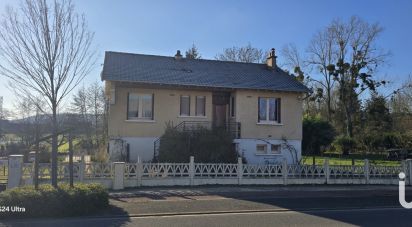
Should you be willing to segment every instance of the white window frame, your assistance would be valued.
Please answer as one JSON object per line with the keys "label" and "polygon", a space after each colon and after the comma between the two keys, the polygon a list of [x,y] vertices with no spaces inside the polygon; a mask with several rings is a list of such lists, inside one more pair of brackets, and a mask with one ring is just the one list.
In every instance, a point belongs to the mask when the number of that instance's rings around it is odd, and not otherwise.
{"label": "white window frame", "polygon": [[[281,122],[279,118],[281,117],[281,113],[280,112],[278,117],[277,115],[277,120],[269,120],[270,118],[270,99],[274,99],[275,101],[275,107],[278,106],[278,108],[280,107],[281,103],[280,104],[276,103],[281,99],[277,97],[258,97],[258,124],[281,124]],[[265,99],[266,101],[266,119],[260,119],[260,101],[261,99]],[[277,112],[279,111],[276,107],[275,110]]]}
{"label": "white window frame", "polygon": [[[201,117],[205,117],[206,115],[206,96],[196,96],[195,99],[195,116]],[[197,112],[198,98],[200,98],[204,100],[203,107],[204,113],[200,114]]]}
{"label": "white window frame", "polygon": [[[137,93],[129,92],[127,98],[127,120],[130,121],[150,121],[154,120],[154,95],[149,93]],[[130,108],[129,98],[132,94],[137,96],[138,98],[138,117],[129,117],[129,106]],[[151,105],[152,116],[150,117],[143,117],[143,97],[146,96],[150,96],[151,98],[152,104]]]}
{"label": "white window frame", "polygon": [[[260,155],[267,154],[268,148],[267,144],[256,144],[256,154]],[[264,147],[264,151],[260,151],[258,148],[261,146]]]}
{"label": "white window frame", "polygon": [[[281,144],[271,144],[270,149],[271,149],[270,152],[272,154],[281,154],[281,150],[282,150]],[[273,150],[273,148],[274,146],[276,146],[279,148],[275,150]]]}
{"label": "white window frame", "polygon": [[[178,106],[180,107],[179,110],[179,116],[184,117],[192,116],[191,115],[191,99],[190,95],[181,95],[179,98],[180,105]],[[187,114],[182,114],[182,98],[188,98],[189,100],[188,105],[189,103],[188,111],[190,112],[186,115]]]}

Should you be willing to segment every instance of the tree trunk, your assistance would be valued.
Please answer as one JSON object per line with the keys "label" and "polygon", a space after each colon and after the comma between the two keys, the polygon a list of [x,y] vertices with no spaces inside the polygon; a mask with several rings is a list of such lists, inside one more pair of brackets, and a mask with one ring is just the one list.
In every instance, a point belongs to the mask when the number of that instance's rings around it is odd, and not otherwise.
{"label": "tree trunk", "polygon": [[327,95],[327,114],[328,122],[332,123],[331,122],[332,118],[331,113],[331,97],[330,88],[328,88]]}
{"label": "tree trunk", "polygon": [[58,162],[57,164],[58,140],[58,134],[57,115],[57,107],[56,103],[52,103],[52,114],[53,112],[52,121],[52,143],[51,162],[51,180],[52,186],[57,188],[57,168]]}
{"label": "tree trunk", "polygon": [[346,112],[345,110],[346,116],[346,135],[351,138],[353,137],[353,129],[352,120],[352,116],[351,112],[347,106],[346,108]]}
{"label": "tree trunk", "polygon": [[34,185],[36,190],[38,189],[39,181],[38,183],[39,167],[39,151],[40,145],[39,136],[36,136],[36,141],[35,154],[34,171]]}
{"label": "tree trunk", "polygon": [[73,140],[72,136],[69,131],[69,173],[70,187],[73,187],[73,152],[74,154],[73,147]]}

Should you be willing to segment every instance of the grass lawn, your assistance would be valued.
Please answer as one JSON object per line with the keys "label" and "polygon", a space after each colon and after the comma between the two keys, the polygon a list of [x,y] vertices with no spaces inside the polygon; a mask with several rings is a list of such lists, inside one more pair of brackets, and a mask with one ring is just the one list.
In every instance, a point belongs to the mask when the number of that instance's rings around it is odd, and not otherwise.
{"label": "grass lawn", "polygon": [[[58,147],[58,152],[60,152],[64,153],[69,151],[69,143],[66,143],[62,144],[62,145]],[[73,146],[75,146],[79,144],[80,142],[80,140],[78,139],[74,139],[73,142]]]}
{"label": "grass lawn", "polygon": [[[347,157],[338,157],[341,155],[333,154],[327,154],[329,155],[321,156],[315,156],[315,164],[318,165],[322,165],[324,162],[325,158],[329,157],[329,165],[352,165],[352,158],[354,159],[355,165],[364,165],[364,159],[369,159],[370,164],[374,165],[391,166],[396,166],[400,165],[400,161],[395,161],[385,160],[383,156],[379,155],[371,155],[365,158],[360,155],[354,154]],[[312,165],[313,163],[313,156],[303,156],[301,161],[305,164]]]}
{"label": "grass lawn", "polygon": [[0,183],[2,183],[3,184],[7,182],[8,174],[8,169],[4,167],[6,166],[0,166]]}

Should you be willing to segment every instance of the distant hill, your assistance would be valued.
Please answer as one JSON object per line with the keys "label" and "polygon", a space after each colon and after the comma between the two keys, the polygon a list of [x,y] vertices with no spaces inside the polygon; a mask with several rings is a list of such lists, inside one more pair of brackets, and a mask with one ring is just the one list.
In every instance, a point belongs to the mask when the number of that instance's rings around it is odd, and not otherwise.
{"label": "distant hill", "polygon": [[[23,127],[25,127],[24,124],[28,122],[32,123],[36,121],[36,116],[32,116],[27,118],[21,119],[6,120],[2,120],[1,125],[0,125],[3,130],[6,134],[13,134],[17,133],[22,130]],[[66,113],[62,113],[57,116],[58,123],[59,122],[63,122],[70,117],[71,118],[76,117],[74,118],[78,117],[81,118],[79,114]],[[39,123],[42,125],[49,125],[51,124],[52,116],[49,114],[44,114],[39,116]],[[93,115],[88,115],[88,119],[92,120]]]}

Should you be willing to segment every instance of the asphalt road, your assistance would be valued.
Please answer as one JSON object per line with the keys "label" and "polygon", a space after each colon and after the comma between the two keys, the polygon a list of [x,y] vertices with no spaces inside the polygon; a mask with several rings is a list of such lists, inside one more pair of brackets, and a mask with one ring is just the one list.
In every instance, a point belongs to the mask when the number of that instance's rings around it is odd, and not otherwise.
{"label": "asphalt road", "polygon": [[[111,208],[92,217],[56,219],[48,219],[14,220],[0,221],[0,226],[74,226],[78,227],[83,226],[194,226],[315,226],[412,226],[412,210],[404,209],[399,205],[397,187],[389,186],[354,186],[333,187],[327,186],[299,187],[221,187],[187,188],[165,188],[142,189],[116,193],[112,193]],[[410,188],[406,195],[412,195]],[[411,201],[412,199],[407,197],[407,201]]]}
{"label": "asphalt road", "polygon": [[[28,221],[14,222],[11,226],[28,226],[32,227],[43,226],[71,226],[75,227],[84,226],[92,227],[113,226],[137,226],[141,227],[150,226],[177,226],[181,227],[190,226],[202,227],[221,226],[375,226],[411,226],[412,215],[412,211],[399,208],[382,208],[374,209],[333,210],[302,211],[260,212],[217,214],[176,215],[170,216],[127,217],[93,218],[82,219],[84,218],[52,220]],[[5,224],[4,226],[10,226]]]}

